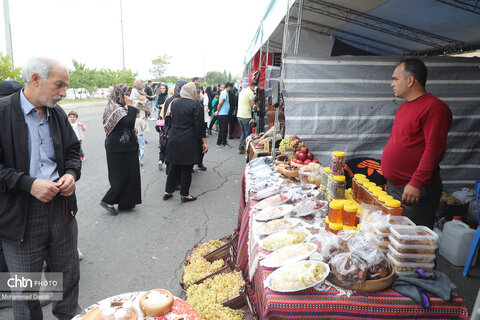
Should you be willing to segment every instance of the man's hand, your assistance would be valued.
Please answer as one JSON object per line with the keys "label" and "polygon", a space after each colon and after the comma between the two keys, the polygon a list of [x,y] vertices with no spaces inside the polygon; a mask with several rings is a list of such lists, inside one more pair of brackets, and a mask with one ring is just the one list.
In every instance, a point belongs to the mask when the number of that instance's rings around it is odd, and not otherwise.
{"label": "man's hand", "polygon": [[404,189],[404,191],[402,197],[402,202],[406,204],[407,205],[414,205],[418,204],[421,192],[421,190],[416,188],[409,184],[407,184]]}
{"label": "man's hand", "polygon": [[56,186],[57,186],[59,191],[62,196],[71,196],[75,189],[75,181],[74,177],[70,174],[65,174],[56,182]]}
{"label": "man's hand", "polygon": [[214,111],[214,116],[218,116],[218,111],[216,111],[215,113]]}
{"label": "man's hand", "polygon": [[51,181],[42,179],[35,179],[31,187],[30,194],[39,200],[45,203],[46,203],[52,200],[54,196],[58,195],[59,189],[55,183]]}
{"label": "man's hand", "polygon": [[207,143],[203,143],[202,148],[202,150],[203,148],[202,153],[205,154],[208,152],[208,147]]}

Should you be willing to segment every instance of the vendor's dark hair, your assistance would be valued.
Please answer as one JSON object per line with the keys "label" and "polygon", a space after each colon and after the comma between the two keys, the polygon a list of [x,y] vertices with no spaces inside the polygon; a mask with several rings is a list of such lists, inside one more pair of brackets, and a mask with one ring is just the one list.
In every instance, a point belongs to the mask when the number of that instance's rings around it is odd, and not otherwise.
{"label": "vendor's dark hair", "polygon": [[404,60],[399,64],[404,64],[404,70],[414,76],[417,81],[425,88],[428,72],[426,67],[424,63],[420,60],[416,58],[408,58]]}
{"label": "vendor's dark hair", "polygon": [[199,78],[197,77],[193,77],[192,82],[197,81],[195,80],[199,80]]}
{"label": "vendor's dark hair", "polygon": [[258,84],[254,81],[251,81],[249,84],[249,86],[255,86]]}
{"label": "vendor's dark hair", "polygon": [[226,88],[229,87],[233,87],[233,83],[229,82],[226,82],[224,87]]}

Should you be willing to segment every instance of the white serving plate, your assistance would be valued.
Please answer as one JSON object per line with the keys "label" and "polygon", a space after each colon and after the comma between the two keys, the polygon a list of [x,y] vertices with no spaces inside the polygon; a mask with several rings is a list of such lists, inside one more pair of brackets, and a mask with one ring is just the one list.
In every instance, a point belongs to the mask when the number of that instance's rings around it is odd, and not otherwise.
{"label": "white serving plate", "polygon": [[[285,193],[287,194],[278,194],[264,199],[256,204],[253,208],[257,210],[261,210],[268,207],[273,206],[277,206],[283,204],[289,200],[291,196],[289,193]],[[278,197],[283,197],[283,200],[280,201],[272,204],[270,204],[273,198],[280,198]]]}
{"label": "white serving plate", "polygon": [[254,215],[254,219],[258,221],[269,221],[271,220],[280,218],[290,214],[293,210],[293,205],[287,204],[283,204],[281,205],[274,206],[270,207],[267,207],[263,209]]}
{"label": "white serving plate", "polygon": [[[255,233],[258,235],[263,236],[267,236],[283,230],[285,230],[293,228],[298,225],[300,221],[297,219],[276,219],[265,223],[263,223],[256,228]],[[262,231],[261,228],[268,224],[278,224],[283,227],[283,228],[272,231],[266,231],[268,230]],[[279,224],[282,222],[287,222],[284,224]]]}
{"label": "white serving plate", "polygon": [[[313,243],[298,243],[281,248],[269,255],[261,262],[263,266],[270,268],[278,268],[283,266],[289,264],[302,260],[306,259],[317,250],[317,245]],[[309,246],[311,249],[303,249]],[[286,256],[282,259],[281,257],[282,255]]]}
{"label": "white serving plate", "polygon": [[[274,271],[269,276],[265,281],[265,285],[272,290],[278,292],[295,292],[303,290],[309,288],[313,287],[322,282],[326,279],[328,275],[330,270],[328,264],[321,261],[315,260],[305,260],[301,261],[286,265]],[[324,265],[325,269],[322,279],[300,288],[292,289],[275,289],[271,287],[272,280],[276,280],[276,277],[280,276],[287,270],[293,269],[293,268],[307,264],[308,263],[320,263]]]}
{"label": "white serving plate", "polygon": [[[303,227],[295,227],[297,228],[284,230],[275,233],[268,236],[260,242],[260,247],[268,251],[274,251],[279,249],[283,247],[280,247],[275,249],[272,249],[264,247],[265,242],[268,242],[274,239],[285,237],[291,237],[288,234],[289,231],[302,232],[306,234],[306,235],[305,239],[301,242],[305,242],[309,237],[310,233]],[[290,245],[292,244],[288,244],[284,246],[284,247]]]}

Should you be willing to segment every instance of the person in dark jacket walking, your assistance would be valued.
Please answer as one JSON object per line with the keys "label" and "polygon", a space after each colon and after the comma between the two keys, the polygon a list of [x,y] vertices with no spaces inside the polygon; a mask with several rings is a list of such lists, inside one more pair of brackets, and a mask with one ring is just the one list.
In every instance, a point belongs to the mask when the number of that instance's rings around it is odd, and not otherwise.
{"label": "person in dark jacket walking", "polygon": [[168,106],[167,117],[171,114],[171,127],[169,131],[166,152],[166,160],[172,168],[169,168],[163,199],[167,200],[172,197],[177,185],[179,178],[181,187],[180,191],[182,203],[196,200],[196,197],[190,195],[189,191],[191,183],[193,165],[200,162],[200,155],[197,148],[199,139],[203,139],[203,153],[205,154],[208,150],[205,128],[204,127],[204,116],[202,104],[198,100],[198,96],[195,84],[192,82],[183,86],[180,92],[180,97],[175,100]]}
{"label": "person in dark jacket walking", "polygon": [[[47,261],[50,272],[61,272],[63,276],[62,300],[53,302],[52,313],[59,319],[70,319],[80,311],[78,300],[80,272],[77,251],[77,223],[75,217],[77,206],[75,194],[76,182],[80,177],[81,164],[80,155],[80,144],[69,122],[66,112],[56,103],[66,96],[66,88],[70,81],[67,69],[57,61],[46,58],[32,58],[22,67],[22,75],[26,84],[24,89],[7,97],[0,98],[0,235],[6,260],[10,273],[26,272],[41,274],[43,261]],[[43,317],[40,302],[36,300],[13,300],[13,313],[15,319],[39,319]],[[30,288],[25,291],[35,291]]]}
{"label": "person in dark jacket walking", "polygon": [[118,213],[113,205],[118,203],[118,210],[125,211],[133,209],[136,205],[141,203],[141,191],[140,168],[138,155],[139,149],[138,141],[135,135],[135,125],[136,115],[139,110],[131,105],[134,103],[130,97],[131,88],[125,85],[116,85],[105,109],[103,117],[103,124],[106,135],[105,146],[107,156],[108,176],[111,187],[107,192],[99,204],[114,215]]}

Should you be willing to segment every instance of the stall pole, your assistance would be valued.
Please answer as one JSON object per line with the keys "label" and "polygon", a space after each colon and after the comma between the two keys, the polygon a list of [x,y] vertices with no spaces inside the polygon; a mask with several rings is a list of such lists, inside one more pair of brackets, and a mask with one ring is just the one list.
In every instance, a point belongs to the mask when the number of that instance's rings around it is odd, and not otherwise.
{"label": "stall pole", "polygon": [[[284,82],[285,70],[284,65],[288,52],[289,42],[288,42],[290,30],[289,29],[291,25],[296,27],[294,41],[294,45],[293,54],[298,54],[298,49],[300,38],[300,34],[302,23],[304,0],[297,0],[298,6],[297,23],[290,23],[290,10],[289,1],[287,1],[287,8],[285,17],[284,28],[284,32],[282,46],[282,64],[279,82],[280,98],[283,102],[284,99],[283,94],[285,92],[284,87]],[[275,120],[273,136],[272,143],[272,152],[271,154],[274,159],[276,153],[276,136],[278,131],[278,127],[279,109],[280,101],[278,105],[275,109]]]}

